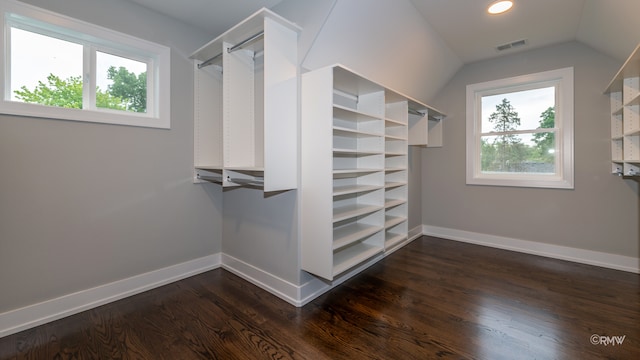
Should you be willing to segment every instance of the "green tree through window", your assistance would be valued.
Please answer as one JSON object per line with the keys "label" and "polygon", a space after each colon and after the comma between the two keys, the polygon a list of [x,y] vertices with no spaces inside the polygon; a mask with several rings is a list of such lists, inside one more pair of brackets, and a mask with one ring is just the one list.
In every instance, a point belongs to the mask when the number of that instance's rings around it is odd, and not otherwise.
{"label": "green tree through window", "polygon": [[[527,172],[548,171],[548,164],[554,164],[555,158],[555,135],[554,131],[533,133],[529,142],[525,143],[520,135],[516,134],[521,121],[517,111],[508,99],[504,98],[496,107],[495,111],[488,118],[489,123],[494,125],[490,136],[481,137],[481,170],[488,172]],[[540,115],[539,128],[546,128],[551,129],[555,128],[555,107],[549,107]]]}
{"label": "green tree through window", "polygon": [[[101,108],[146,113],[146,72],[137,75],[122,67],[117,69],[113,66],[108,69],[107,79],[114,81],[104,90],[97,88],[96,93],[96,107]],[[24,85],[19,90],[15,90],[16,98],[24,102],[58,107],[83,109],[83,81],[80,76],[63,79],[53,74],[49,74],[45,82],[41,81],[31,90]]]}
{"label": "green tree through window", "polygon": [[491,154],[491,159],[487,159],[482,163],[487,165],[486,171],[518,172],[522,170],[520,165],[526,157],[526,148],[518,135],[508,132],[517,130],[521,122],[518,113],[508,100],[504,98],[501,103],[496,105],[496,111],[489,116],[489,122],[493,124],[493,131],[500,133],[494,139],[491,144],[494,149],[489,149],[485,143],[483,147],[487,154]]}
{"label": "green tree through window", "polygon": [[113,84],[108,86],[107,92],[113,96],[122,99],[122,103],[126,110],[130,111],[143,113],[146,112],[147,76],[146,72],[143,72],[138,75],[128,71],[125,67],[119,67],[117,70],[114,66],[110,66],[107,72],[107,78],[113,81]]}
{"label": "green tree through window", "polygon": [[[536,145],[536,154],[541,162],[552,162],[554,158],[555,142],[555,132],[545,132],[543,133],[537,133],[533,135],[533,141]],[[555,128],[555,107],[550,107],[542,113],[539,128]]]}

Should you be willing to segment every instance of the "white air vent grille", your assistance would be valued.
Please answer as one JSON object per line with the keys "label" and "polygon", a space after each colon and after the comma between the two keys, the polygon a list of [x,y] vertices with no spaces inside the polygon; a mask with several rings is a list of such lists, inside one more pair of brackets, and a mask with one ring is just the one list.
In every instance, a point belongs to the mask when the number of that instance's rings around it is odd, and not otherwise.
{"label": "white air vent grille", "polygon": [[496,46],[496,50],[499,51],[503,51],[523,46],[527,44],[527,40],[526,39],[522,39],[520,40],[519,40],[504,44]]}

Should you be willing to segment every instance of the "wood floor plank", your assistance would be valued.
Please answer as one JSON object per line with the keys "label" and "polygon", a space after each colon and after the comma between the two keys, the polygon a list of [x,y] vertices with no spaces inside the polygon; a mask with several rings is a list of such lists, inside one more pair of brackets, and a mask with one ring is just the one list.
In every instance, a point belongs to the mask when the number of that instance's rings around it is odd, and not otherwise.
{"label": "wood floor plank", "polygon": [[[640,352],[640,275],[428,237],[422,237],[303,307],[297,308],[228,272],[218,269],[38,327],[0,339],[0,359],[313,359],[489,359],[637,359]],[[590,342],[593,335],[599,341],[625,336],[621,344]]]}

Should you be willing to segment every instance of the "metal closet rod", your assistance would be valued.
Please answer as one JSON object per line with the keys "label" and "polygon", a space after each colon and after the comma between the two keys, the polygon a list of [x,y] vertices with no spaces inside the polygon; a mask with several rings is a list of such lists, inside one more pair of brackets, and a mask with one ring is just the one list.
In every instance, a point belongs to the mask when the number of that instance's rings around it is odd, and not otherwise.
{"label": "metal closet rod", "polygon": [[[227,52],[230,53],[237,50],[242,48],[243,46],[264,36],[264,31],[260,31],[260,32],[255,34],[235,45],[227,49]],[[224,54],[222,53],[219,54],[214,56],[205,61],[197,66],[199,70],[200,69],[210,65],[216,60]]]}
{"label": "metal closet rod", "polygon": [[438,121],[442,120],[437,117],[431,116],[433,115],[428,115],[428,112],[426,111],[423,112],[410,108],[409,107],[408,112],[411,114],[421,116],[421,117],[428,116],[428,120]]}
{"label": "metal closet rod", "polygon": [[408,111],[411,114],[421,116],[425,116],[425,113],[419,111],[411,108],[409,108]]}

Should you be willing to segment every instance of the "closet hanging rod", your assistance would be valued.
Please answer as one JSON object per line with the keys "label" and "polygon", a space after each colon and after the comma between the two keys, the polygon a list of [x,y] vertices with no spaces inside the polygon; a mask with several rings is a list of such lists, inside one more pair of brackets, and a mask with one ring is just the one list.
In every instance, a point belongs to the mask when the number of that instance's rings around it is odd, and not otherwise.
{"label": "closet hanging rod", "polygon": [[197,176],[198,179],[211,182],[218,184],[222,184],[223,182],[222,178],[221,177],[207,176],[201,176],[199,173]]}
{"label": "closet hanging rod", "polygon": [[221,53],[211,58],[200,64],[197,65],[198,69],[201,69],[212,64],[212,63],[223,55],[223,53]]}
{"label": "closet hanging rod", "polygon": [[[260,38],[264,36],[264,31],[260,31],[260,32],[255,34],[235,45],[227,49],[227,52],[230,53],[242,48],[243,46]],[[200,69],[210,65],[216,60],[221,57],[224,53],[220,53],[210,58],[197,66],[199,70]]]}
{"label": "closet hanging rod", "polygon": [[421,116],[423,116],[421,117],[425,116],[425,113],[411,108],[409,108],[408,111],[410,114]]}
{"label": "closet hanging rod", "polygon": [[234,183],[240,185],[257,186],[259,187],[264,186],[264,180],[262,179],[249,179],[231,178],[227,177],[227,182],[229,182]]}
{"label": "closet hanging rod", "polygon": [[260,31],[260,32],[244,40],[230,48],[228,50],[229,53],[241,48],[248,43],[249,43],[258,39],[264,36],[264,31]]}

